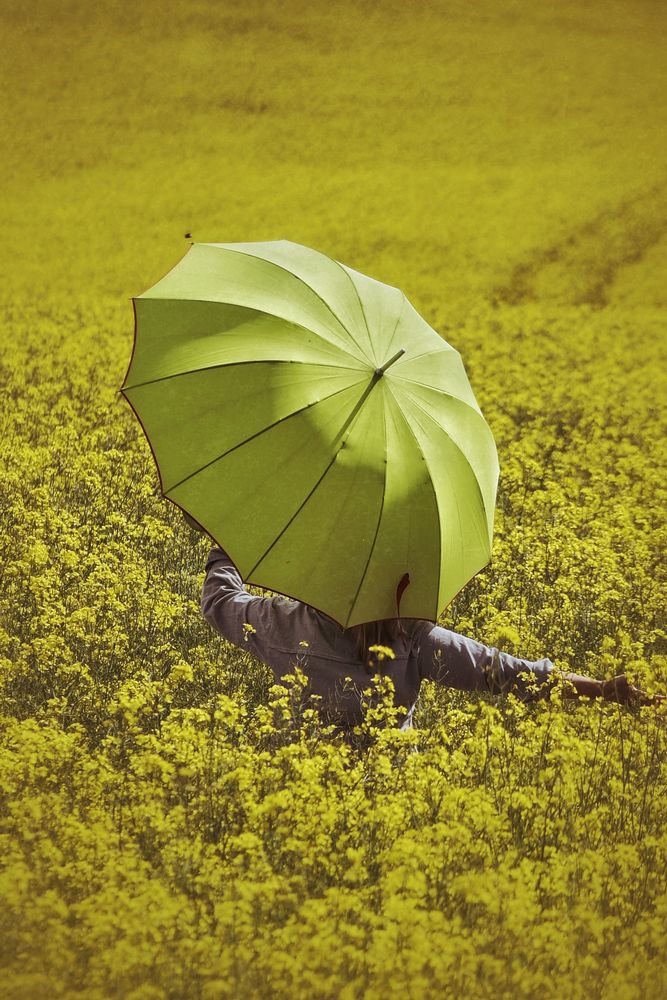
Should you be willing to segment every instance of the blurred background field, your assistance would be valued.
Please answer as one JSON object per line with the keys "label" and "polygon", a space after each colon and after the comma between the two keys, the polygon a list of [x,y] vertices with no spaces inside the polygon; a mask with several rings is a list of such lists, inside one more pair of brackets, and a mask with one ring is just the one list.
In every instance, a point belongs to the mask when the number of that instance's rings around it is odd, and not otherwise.
{"label": "blurred background field", "polygon": [[0,500],[0,710],[2,714],[0,951],[7,997],[127,998],[479,996],[663,997],[667,989],[667,764],[664,714],[623,712],[612,706],[521,706],[427,689],[420,707],[419,755],[399,736],[381,732],[365,754],[333,747],[312,719],[289,729],[279,702],[263,715],[270,681],[266,671],[213,636],[199,618],[198,596],[206,552],[161,498],[149,451],[118,390],[130,358],[132,301],[178,261],[188,241],[296,240],[400,288],[433,326],[462,353],[475,393],[498,441],[501,465],[494,558],[442,617],[445,624],[508,650],[600,676],[628,669],[650,689],[667,690],[664,607],[667,242],[667,12],[658,0],[369,3],[45,3],[4,6],[2,153]]}

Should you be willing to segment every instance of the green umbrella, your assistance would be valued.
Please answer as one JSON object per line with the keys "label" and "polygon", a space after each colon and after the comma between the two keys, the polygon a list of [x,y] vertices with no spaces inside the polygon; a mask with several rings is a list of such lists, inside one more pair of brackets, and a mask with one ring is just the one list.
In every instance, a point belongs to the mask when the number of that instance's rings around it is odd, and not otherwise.
{"label": "green umbrella", "polygon": [[153,287],[135,299],[135,347],[122,390],[144,428],[158,467],[163,494],[194,517],[229,554],[245,581],[302,600],[346,626],[397,616],[397,587],[409,577],[400,608],[400,616],[436,619],[452,598],[490,558],[498,467],[494,440],[476,402],[459,354],[420,317],[401,291],[362,274],[318,252],[285,240],[265,243],[193,244],[179,263]]}

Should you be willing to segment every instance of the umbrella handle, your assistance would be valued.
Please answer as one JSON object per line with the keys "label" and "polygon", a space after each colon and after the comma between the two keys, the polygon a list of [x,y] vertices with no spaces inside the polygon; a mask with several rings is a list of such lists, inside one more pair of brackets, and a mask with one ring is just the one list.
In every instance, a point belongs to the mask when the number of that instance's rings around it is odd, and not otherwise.
{"label": "umbrella handle", "polygon": [[401,579],[397,587],[396,594],[396,603],[397,617],[400,621],[400,602],[404,592],[410,582],[410,578],[409,573],[406,572]]}

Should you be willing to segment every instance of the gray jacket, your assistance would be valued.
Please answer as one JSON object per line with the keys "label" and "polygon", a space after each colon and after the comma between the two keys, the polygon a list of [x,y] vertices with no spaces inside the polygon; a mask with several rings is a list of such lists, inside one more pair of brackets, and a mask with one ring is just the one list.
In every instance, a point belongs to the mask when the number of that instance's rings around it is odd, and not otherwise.
{"label": "gray jacket", "polygon": [[[252,653],[271,668],[278,683],[298,664],[309,679],[309,690],[323,699],[320,705],[325,719],[346,729],[354,728],[362,719],[361,692],[371,686],[371,674],[358,657],[353,637],[326,615],[303,603],[280,596],[262,598],[248,593],[234,564],[222,549],[214,545],[209,553],[201,602],[203,616],[212,627],[233,644]],[[402,729],[410,726],[421,681],[426,679],[461,690],[500,693],[511,691],[524,700],[539,697],[555,666],[548,658],[534,662],[520,659],[427,621],[404,621],[406,635],[391,645],[396,657],[382,662],[382,673],[392,679],[395,690],[395,703],[401,710]],[[534,690],[530,680],[537,681],[538,689]]]}

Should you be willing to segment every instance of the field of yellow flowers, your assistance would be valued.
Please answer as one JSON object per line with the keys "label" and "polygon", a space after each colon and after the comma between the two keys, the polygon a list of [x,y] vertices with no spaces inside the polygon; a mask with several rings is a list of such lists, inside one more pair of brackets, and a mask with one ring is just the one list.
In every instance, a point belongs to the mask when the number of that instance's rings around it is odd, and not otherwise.
{"label": "field of yellow flowers", "polygon": [[5,4],[1,13],[7,105],[0,128],[3,201],[0,360],[0,980],[6,1000],[216,1000],[220,998],[542,998],[662,1000],[667,994],[667,719],[665,710],[553,700],[529,705],[424,686],[414,733],[392,730],[391,692],[367,715],[363,749],[339,744],[300,703],[298,671],[292,689],[273,688],[267,669],[213,635],[199,616],[206,547],[161,496],[149,449],[119,390],[132,347],[132,302],[181,257],[187,231],[198,241],[295,239],[403,289],[415,306],[462,354],[475,392],[496,437],[502,466],[493,560],[447,609],[442,623],[513,652],[602,678],[625,670],[651,691],[667,691],[665,595],[667,215],[665,9],[655,0],[520,0],[243,3],[44,0],[38,5]]}

